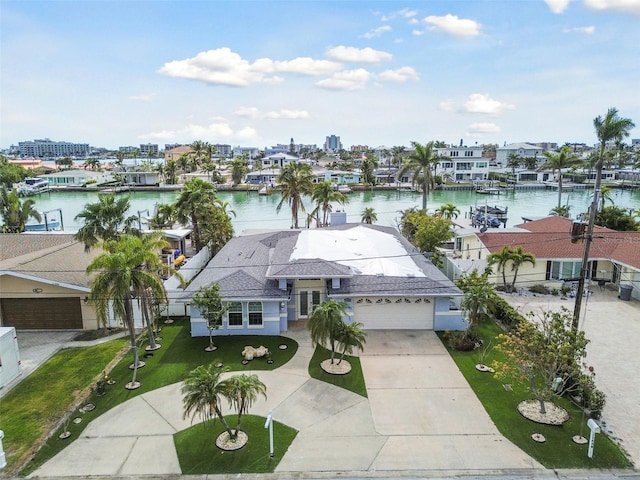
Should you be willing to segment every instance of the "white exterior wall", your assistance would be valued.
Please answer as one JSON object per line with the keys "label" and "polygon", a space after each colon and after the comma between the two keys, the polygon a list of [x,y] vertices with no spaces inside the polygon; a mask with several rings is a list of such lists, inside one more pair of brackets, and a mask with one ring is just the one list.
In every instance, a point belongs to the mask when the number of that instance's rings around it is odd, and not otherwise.
{"label": "white exterior wall", "polygon": [[21,368],[18,344],[15,327],[0,327],[0,388],[4,387],[17,377],[21,374]]}

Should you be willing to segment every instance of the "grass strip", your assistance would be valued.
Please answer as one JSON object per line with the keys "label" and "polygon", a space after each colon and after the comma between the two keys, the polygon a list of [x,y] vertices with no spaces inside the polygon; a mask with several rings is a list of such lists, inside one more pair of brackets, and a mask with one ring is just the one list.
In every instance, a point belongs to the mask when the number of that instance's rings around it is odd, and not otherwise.
{"label": "grass strip", "polygon": [[[222,451],[215,444],[215,440],[224,429],[219,421],[210,421],[195,425],[190,428],[174,434],[174,440],[181,469],[183,474],[230,474],[253,473],[269,473],[274,471],[297,434],[297,430],[275,421],[273,426],[274,442],[274,458],[270,457],[269,444],[269,430],[264,428],[265,417],[251,415],[243,415],[242,420],[241,430],[247,433],[249,439],[247,445],[237,451]],[[226,418],[230,426],[235,427],[237,415],[228,415]]]}
{"label": "grass strip", "polygon": [[[599,468],[612,469],[633,467],[621,448],[603,433],[596,435],[593,459],[589,459],[587,455],[588,445],[578,445],[572,441],[572,436],[580,434],[588,438],[589,430],[586,425],[587,417],[583,415],[582,410],[565,398],[557,398],[553,402],[566,409],[570,415],[570,420],[561,426],[555,426],[538,424],[524,418],[517,410],[517,406],[521,401],[532,399],[531,395],[520,385],[511,385],[511,391],[506,390],[503,383],[489,373],[479,372],[474,366],[480,362],[478,351],[462,352],[448,348],[449,353],[495,424],[500,432],[512,442],[547,468]],[[497,337],[503,331],[492,322],[484,322],[479,326],[478,335],[487,344],[492,338],[494,346],[498,342]],[[489,365],[495,360],[504,360],[498,350],[491,348],[483,363]],[[541,433],[547,440],[543,443],[536,443],[530,436],[535,433]]]}
{"label": "grass strip", "polygon": [[[332,352],[320,346],[317,346],[310,361],[308,371],[310,376],[315,379],[340,387],[364,397],[367,398],[367,391],[365,382],[359,357],[345,355],[344,359],[350,363],[352,368],[351,372],[345,375],[336,375],[325,372],[320,365],[322,361],[330,358]],[[334,360],[337,362],[339,357]]]}

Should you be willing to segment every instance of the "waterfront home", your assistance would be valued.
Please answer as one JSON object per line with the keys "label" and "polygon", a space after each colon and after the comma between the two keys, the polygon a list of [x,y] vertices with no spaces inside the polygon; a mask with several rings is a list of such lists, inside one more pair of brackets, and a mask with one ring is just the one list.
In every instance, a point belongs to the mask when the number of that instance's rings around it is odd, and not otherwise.
{"label": "waterfront home", "polygon": [[[393,228],[360,224],[344,224],[320,229],[266,231],[245,234],[230,240],[189,285],[180,301],[189,304],[198,289],[218,282],[223,300],[230,306],[214,335],[233,335],[246,334],[275,335],[288,330],[289,326],[304,324],[315,306],[325,300],[336,300],[346,303],[346,322],[361,322],[365,329],[399,329],[460,330],[466,328],[463,313],[454,306],[459,305],[462,293],[453,283]],[[191,303],[191,336],[205,336],[209,334],[206,321],[195,306]]]}
{"label": "waterfront home", "polygon": [[321,170],[316,173],[316,182],[321,182],[325,181],[340,185],[356,184],[360,183],[361,173],[359,172],[336,170]]}
{"label": "waterfront home", "polygon": [[267,185],[274,186],[277,184],[277,180],[281,172],[281,169],[276,169],[268,168],[254,171],[247,173],[245,177],[245,183],[253,185]]}
{"label": "waterfront home", "polygon": [[[513,248],[520,246],[527,252],[536,255],[536,264],[525,263],[519,268],[516,286],[523,287],[540,284],[559,289],[565,283],[573,283],[579,279],[584,246],[581,241],[572,244],[570,233],[573,221],[564,217],[550,216],[520,224],[508,229],[481,232],[476,229],[464,228],[455,230],[454,251],[447,259],[446,272],[448,277],[454,280],[475,269],[481,272],[487,267],[487,255],[498,252],[505,246]],[[632,297],[640,300],[640,256],[637,251],[640,240],[640,232],[622,232],[596,226],[590,250],[590,258],[587,270],[587,279],[593,284],[602,283],[624,288],[633,287]],[[502,284],[502,275],[495,266],[491,279],[498,285]],[[506,273],[508,280],[513,278],[508,264]]]}
{"label": "waterfront home", "polygon": [[466,182],[483,181],[488,179],[490,159],[482,156],[483,148],[479,146],[473,146],[469,147],[465,146],[451,146],[442,148],[435,148],[434,153],[439,156],[443,157],[437,165],[435,170],[436,174],[451,180],[451,181]]}
{"label": "waterfront home", "polygon": [[158,186],[162,180],[158,171],[143,171],[141,167],[137,167],[126,171],[121,171],[117,172],[124,184],[132,186]]}
{"label": "waterfront home", "polygon": [[63,186],[84,187],[88,185],[101,185],[115,181],[114,175],[110,172],[87,170],[63,170],[58,172],[41,175],[38,177],[47,180],[50,186]]}
{"label": "waterfront home", "polygon": [[183,155],[187,155],[193,152],[190,146],[179,146],[171,149],[166,150],[164,153],[164,157],[165,163],[169,161],[178,161]]}
{"label": "waterfront home", "polygon": [[543,149],[537,146],[526,143],[513,143],[496,148],[496,165],[500,167],[506,167],[509,159],[509,155],[517,155],[520,159],[531,158],[536,158],[539,166],[545,162],[546,158],[543,154]]}
{"label": "waterfront home", "polygon": [[[263,169],[268,169],[277,167],[281,168],[291,163],[298,162],[302,161],[298,157],[284,153],[277,153],[272,155],[266,156],[261,159]],[[303,162],[307,163],[306,161]]]}

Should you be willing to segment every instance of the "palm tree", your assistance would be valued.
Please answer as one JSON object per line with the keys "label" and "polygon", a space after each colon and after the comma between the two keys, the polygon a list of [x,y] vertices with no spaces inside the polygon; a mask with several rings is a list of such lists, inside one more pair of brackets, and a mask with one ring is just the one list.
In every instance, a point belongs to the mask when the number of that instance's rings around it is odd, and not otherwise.
{"label": "palm tree", "polygon": [[603,210],[605,206],[605,202],[608,201],[613,205],[615,204],[612,197],[613,190],[610,187],[606,186],[602,186],[600,192],[600,196],[599,211]]}
{"label": "palm tree", "polygon": [[205,422],[211,419],[219,418],[226,431],[231,435],[231,430],[221,411],[221,400],[226,394],[226,385],[221,378],[222,374],[228,371],[226,368],[217,368],[214,361],[207,366],[202,365],[197,367],[188,374],[184,381],[181,391],[183,395],[183,418],[191,417],[192,421],[195,416],[199,415]]}
{"label": "palm tree", "polygon": [[460,211],[457,206],[451,203],[446,203],[442,205],[436,211],[436,215],[440,216],[447,219],[453,219],[458,218]]}
{"label": "palm tree", "polygon": [[116,198],[114,194],[101,195],[96,203],[86,204],[84,208],[75,218],[75,220],[83,220],[83,225],[75,235],[75,239],[84,243],[86,252],[97,245],[99,241],[107,241],[117,239],[120,234],[125,233],[137,233],[138,231],[135,227],[138,221],[138,217],[134,215],[125,217],[130,207],[129,199],[125,197]]}
{"label": "palm tree", "polygon": [[40,214],[35,208],[35,201],[30,199],[22,201],[20,199],[17,190],[14,189],[9,193],[4,185],[0,193],[0,214],[4,220],[2,232],[7,233],[21,233],[25,230],[25,226],[30,217],[39,222],[43,219]]}
{"label": "palm tree", "polygon": [[193,239],[197,253],[201,250],[204,245],[202,240],[199,221],[203,214],[212,208],[217,198],[215,186],[210,183],[197,178],[186,183],[179,196],[175,204],[176,214],[177,220],[183,223],[191,222],[193,230]]}
{"label": "palm tree", "polygon": [[235,408],[237,415],[237,422],[235,430],[228,430],[229,436],[232,441],[237,439],[241,424],[241,419],[243,414],[248,413],[249,408],[253,405],[260,394],[266,399],[266,385],[254,374],[250,375],[243,374],[232,376],[223,382],[224,394],[229,402],[229,406]]}
{"label": "palm tree", "polygon": [[544,154],[547,159],[545,163],[539,169],[551,169],[553,173],[557,171],[558,185],[558,201],[557,206],[559,209],[562,205],[562,185],[563,175],[562,170],[569,168],[580,160],[573,153],[571,147],[567,146],[563,146],[558,153],[544,152]]}
{"label": "palm tree", "polygon": [[519,154],[511,153],[508,156],[506,167],[511,168],[512,172],[512,176],[514,183],[514,185],[517,184],[516,176],[515,173],[515,169],[519,167],[522,163],[522,159]]}
{"label": "palm tree", "polygon": [[105,252],[95,257],[86,270],[87,274],[97,273],[92,282],[90,300],[95,306],[98,319],[104,325],[107,321],[111,309],[115,318],[121,320],[129,333],[130,344],[133,354],[133,379],[125,385],[127,389],[134,389],[139,388],[141,384],[136,379],[138,366],[143,365],[139,361],[133,310],[133,296],[148,289],[149,294],[159,299],[166,299],[166,293],[162,281],[156,272],[141,268],[149,262],[149,252],[143,240],[139,237],[128,235],[123,235],[117,240],[110,240],[104,243]]}
{"label": "palm tree", "polygon": [[506,277],[506,268],[507,264],[511,261],[512,249],[506,244],[499,252],[495,252],[488,255],[487,259],[490,266],[497,265],[498,271],[502,274],[503,282],[503,288],[505,292],[508,292],[509,288]]}
{"label": "palm tree", "polygon": [[231,163],[231,174],[232,180],[235,185],[242,183],[242,181],[247,172],[246,161],[242,158],[235,158]]}
{"label": "palm tree", "polygon": [[282,197],[275,210],[279,212],[286,201],[290,205],[292,216],[292,228],[298,229],[298,211],[306,211],[301,196],[311,194],[313,187],[313,173],[310,165],[296,162],[293,162],[283,167],[277,181],[282,192]]}
{"label": "palm tree", "polygon": [[361,221],[361,222],[367,224],[371,224],[375,223],[378,219],[376,214],[374,208],[370,207],[368,207],[362,212]]}
{"label": "palm tree", "polygon": [[363,325],[358,322],[354,322],[350,324],[344,323],[340,329],[337,340],[341,347],[341,355],[338,364],[340,364],[344,358],[345,353],[351,355],[356,347],[359,351],[363,351],[366,340],[366,333],[362,330]]}
{"label": "palm tree", "polygon": [[571,206],[569,205],[563,205],[565,206],[555,207],[550,210],[550,214],[568,218],[570,217],[570,212]]}
{"label": "palm tree", "polygon": [[523,263],[530,263],[535,267],[535,255],[531,253],[527,252],[520,246],[519,246],[512,250],[511,255],[511,270],[513,273],[513,278],[510,291],[515,291],[515,287],[518,271],[520,267]]}
{"label": "palm tree", "polygon": [[473,285],[467,289],[461,302],[461,308],[468,313],[469,322],[467,330],[468,334],[473,335],[474,329],[483,315],[487,315],[493,310],[495,302],[495,294],[493,288],[489,285]]}
{"label": "palm tree", "polygon": [[324,301],[314,307],[312,312],[308,319],[307,326],[310,332],[312,344],[325,347],[329,344],[331,352],[331,362],[333,365],[336,348],[336,344],[341,328],[343,324],[342,317],[346,315],[346,304],[333,300],[328,301]]}
{"label": "palm tree", "polygon": [[172,159],[168,159],[165,165],[164,172],[164,176],[166,183],[173,185],[177,183],[177,162]]}
{"label": "palm tree", "polygon": [[325,226],[328,224],[328,215],[332,210],[331,202],[336,202],[343,205],[348,201],[347,197],[341,192],[335,189],[332,183],[327,181],[317,183],[313,187],[312,194],[311,194],[313,201],[315,201],[317,206],[316,211],[322,210],[323,214],[322,225]]}
{"label": "palm tree", "polygon": [[155,209],[156,210],[154,216],[149,220],[149,224],[150,228],[155,229],[169,229],[173,228],[175,221],[176,214],[175,209],[173,204],[158,204]]}
{"label": "palm tree", "polygon": [[412,144],[414,151],[408,157],[398,173],[397,177],[400,178],[409,170],[413,171],[413,183],[417,182],[421,174],[422,176],[421,182],[422,188],[422,209],[426,211],[427,207],[427,197],[430,190],[434,185],[433,169],[439,162],[439,158],[434,152],[434,143],[430,142],[424,145],[414,141]]}

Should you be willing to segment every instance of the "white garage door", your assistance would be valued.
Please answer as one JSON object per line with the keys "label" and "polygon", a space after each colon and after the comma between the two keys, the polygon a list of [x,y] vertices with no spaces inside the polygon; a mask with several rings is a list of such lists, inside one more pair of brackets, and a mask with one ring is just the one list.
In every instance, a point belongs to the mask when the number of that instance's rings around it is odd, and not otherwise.
{"label": "white garage door", "polygon": [[356,298],[354,306],[354,320],[363,324],[364,329],[369,330],[394,329],[412,329],[433,330],[433,303],[428,299],[422,298],[372,297],[365,298]]}

